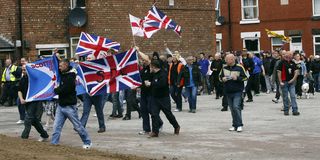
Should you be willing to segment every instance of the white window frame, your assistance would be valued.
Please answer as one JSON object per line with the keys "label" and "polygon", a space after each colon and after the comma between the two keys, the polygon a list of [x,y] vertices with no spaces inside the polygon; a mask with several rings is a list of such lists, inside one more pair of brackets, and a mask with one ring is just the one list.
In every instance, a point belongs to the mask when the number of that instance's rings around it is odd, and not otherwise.
{"label": "white window frame", "polygon": [[[72,3],[77,0],[70,0],[70,8],[73,9],[77,6],[74,6],[77,4]],[[85,9],[87,7],[81,7],[79,8]]]}
{"label": "white window frame", "polygon": [[[216,33],[216,43],[219,42],[219,48],[221,49],[219,51],[216,49],[216,52],[221,52],[222,51],[222,33]],[[217,48],[217,47],[216,48]]]}
{"label": "white window frame", "polygon": [[[303,36],[291,36],[290,46],[289,46],[291,51],[296,51],[291,48],[291,47],[293,43],[292,42],[292,38],[301,38],[301,43],[300,41],[301,46],[301,50],[303,50],[302,37]],[[296,44],[298,44],[297,42]]]}
{"label": "white window frame", "polygon": [[246,47],[245,41],[248,40],[258,40],[258,51],[249,51],[247,52],[260,53],[260,37],[249,37],[241,39],[243,40],[243,48],[247,48]]}
{"label": "white window frame", "polygon": [[74,44],[73,43],[72,44],[73,40],[78,39],[79,42],[79,37],[71,37],[70,40],[70,56],[73,57],[76,55],[74,54],[75,52],[73,49],[73,47],[78,45],[78,43]]}
{"label": "white window frame", "polygon": [[[273,48],[276,47],[282,47],[283,45],[283,41],[282,44],[275,44],[273,43],[273,39],[277,37],[271,37],[271,51],[273,51]],[[280,38],[279,37],[279,39],[280,39]]]}
{"label": "white window frame", "polygon": [[314,51],[314,55],[316,55],[316,45],[320,45],[319,41],[317,44],[316,42],[316,38],[320,38],[320,35],[314,35],[313,38],[313,43]]}
{"label": "white window frame", "polygon": [[313,13],[313,16],[320,16],[320,12],[319,14],[315,14],[315,0],[312,0],[312,7],[313,11],[312,9]]}
{"label": "white window frame", "polygon": [[260,23],[259,16],[259,0],[256,0],[257,4],[256,2],[257,12],[257,18],[251,19],[245,19],[244,14],[244,8],[247,8],[252,7],[254,6],[251,6],[247,7],[249,6],[244,7],[244,3],[243,1],[245,0],[241,0],[241,19],[240,24],[251,24]]}
{"label": "white window frame", "polygon": [[169,0],[169,6],[172,7],[175,5],[175,1],[173,0]]}
{"label": "white window frame", "polygon": [[[51,50],[53,54],[54,49],[57,48],[59,50],[64,50],[64,54],[63,55],[59,55],[66,58],[67,58],[67,49],[69,46],[69,44],[36,44],[37,54],[40,55],[40,52],[43,51],[47,51]],[[50,57],[47,55],[45,55],[45,57]]]}

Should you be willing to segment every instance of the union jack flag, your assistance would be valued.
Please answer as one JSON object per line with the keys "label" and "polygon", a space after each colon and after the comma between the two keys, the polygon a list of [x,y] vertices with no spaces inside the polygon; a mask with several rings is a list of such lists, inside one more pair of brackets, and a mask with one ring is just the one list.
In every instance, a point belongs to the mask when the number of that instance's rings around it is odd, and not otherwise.
{"label": "union jack flag", "polygon": [[147,16],[145,18],[146,21],[149,21],[148,24],[158,28],[160,29],[162,28],[170,30],[174,30],[180,37],[181,35],[181,26],[177,25],[176,22],[175,22],[166,15],[164,13],[154,6],[152,6],[152,7],[148,12]]}
{"label": "union jack flag", "polygon": [[82,71],[86,85],[88,93],[92,96],[93,95],[97,95],[105,93],[111,93],[130,88],[136,88],[141,85],[141,81],[138,64],[137,53],[135,49],[131,48],[130,50],[123,53],[116,54],[111,56],[108,56],[104,58],[91,61],[80,62],[80,67]]}
{"label": "union jack flag", "polygon": [[85,56],[91,54],[93,54],[97,59],[99,55],[100,54],[105,55],[108,50],[111,49],[115,50],[117,53],[120,49],[120,44],[109,39],[99,36],[97,36],[82,32],[80,36],[79,42],[76,49],[76,54],[80,56]]}

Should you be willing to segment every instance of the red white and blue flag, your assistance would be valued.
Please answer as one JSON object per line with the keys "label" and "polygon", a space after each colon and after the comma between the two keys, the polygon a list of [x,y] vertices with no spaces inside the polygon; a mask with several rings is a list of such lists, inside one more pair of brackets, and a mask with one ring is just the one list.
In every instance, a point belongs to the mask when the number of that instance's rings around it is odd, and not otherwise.
{"label": "red white and blue flag", "polygon": [[111,93],[130,88],[138,88],[141,84],[141,80],[138,65],[138,61],[137,54],[136,50],[133,48],[128,51],[103,58],[91,61],[80,62],[80,68],[81,68],[89,95],[97,95],[105,93]]}
{"label": "red white and blue flag", "polygon": [[[156,21],[150,20],[143,20],[134,16],[133,16],[129,14],[130,21],[132,32],[133,35],[136,36],[140,37],[151,38],[151,36],[155,33],[161,29],[157,27],[151,24],[155,22]],[[157,21],[156,23],[158,23]]]}
{"label": "red white and blue flag", "polygon": [[97,59],[100,54],[104,55],[106,54],[108,50],[112,49],[117,52],[120,50],[120,43],[112,41],[112,40],[105,38],[101,36],[97,36],[90,34],[82,32],[80,36],[79,42],[77,47],[76,50],[76,55],[82,56],[86,56],[90,54],[93,54]]}
{"label": "red white and blue flag", "polygon": [[156,27],[160,29],[164,28],[162,29],[172,30],[178,34],[180,37],[181,35],[181,26],[177,25],[176,22],[171,19],[161,11],[157,8],[154,6],[152,6],[152,7],[148,12],[147,16],[145,17],[145,21],[147,21],[149,25]]}

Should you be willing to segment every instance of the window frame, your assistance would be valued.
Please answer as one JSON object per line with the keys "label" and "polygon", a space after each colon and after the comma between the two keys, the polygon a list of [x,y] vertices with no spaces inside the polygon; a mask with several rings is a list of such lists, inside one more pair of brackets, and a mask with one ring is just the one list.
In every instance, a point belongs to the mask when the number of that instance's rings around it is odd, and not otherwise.
{"label": "window frame", "polygon": [[[70,55],[71,57],[75,57],[75,50],[73,50],[73,46],[77,46],[79,42],[80,38],[78,37],[71,37],[70,40]],[[74,44],[73,45],[73,40],[76,40],[74,39],[78,39],[78,43]]]}
{"label": "window frame", "polygon": [[[37,55],[40,55],[44,57],[51,57],[52,55],[41,55],[41,51],[51,51],[53,55],[54,52],[54,50],[55,48],[39,48],[41,49],[37,49]],[[59,50],[57,51],[62,50],[64,51],[64,54],[60,54],[58,55],[62,58],[67,58],[67,48],[57,48]]]}
{"label": "window frame", "polygon": [[319,14],[315,14],[315,0],[312,0],[312,9],[313,13],[312,14],[314,17],[319,16],[320,16],[320,12]]}
{"label": "window frame", "polygon": [[[290,37],[291,39],[289,44],[290,50],[294,50],[291,48],[293,44],[297,44],[301,44],[301,52],[303,49],[303,45],[302,36],[292,36]],[[301,40],[302,41],[298,43],[294,42],[295,43],[292,42],[292,38],[300,38]]]}
{"label": "window frame", "polygon": [[[313,35],[313,43],[314,51],[314,55],[318,55],[316,53],[316,45],[320,45],[320,42],[316,42],[316,38],[320,38],[320,35]],[[319,55],[320,55],[320,54],[319,53]]]}
{"label": "window frame", "polygon": [[277,39],[280,39],[282,43],[281,45],[279,44],[275,44],[273,43],[273,39],[278,38],[276,37],[270,37],[271,39],[271,51],[274,51],[274,49],[272,48],[277,47],[281,47],[285,44],[284,43],[280,38]]}
{"label": "window frame", "polygon": [[246,47],[245,41],[248,40],[258,40],[258,51],[249,51],[248,49],[248,52],[256,53],[260,53],[261,48],[260,47],[260,37],[245,37],[247,38],[242,38],[243,44],[243,48],[247,48]]}
{"label": "window frame", "polygon": [[218,51],[218,46],[216,46],[216,52],[217,52],[221,53],[222,49],[222,40],[220,39],[216,39],[216,44],[219,43],[219,49]]}
{"label": "window frame", "polygon": [[[75,7],[73,2],[78,0],[70,0],[70,8],[72,9],[76,8],[76,4]],[[80,7],[80,8],[85,9],[86,7],[85,5],[84,7]]]}
{"label": "window frame", "polygon": [[[260,23],[259,18],[259,0],[256,0],[256,6],[244,6],[244,0],[241,0],[241,19],[240,24],[249,24],[250,22],[255,23]],[[251,7],[256,7],[257,9],[257,17],[252,19],[246,19],[244,15],[244,9],[247,8],[253,8]]]}

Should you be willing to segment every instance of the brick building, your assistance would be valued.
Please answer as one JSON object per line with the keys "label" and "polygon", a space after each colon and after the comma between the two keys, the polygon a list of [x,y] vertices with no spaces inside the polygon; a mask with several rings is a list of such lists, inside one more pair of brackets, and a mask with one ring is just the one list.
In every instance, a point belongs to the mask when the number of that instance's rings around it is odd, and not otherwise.
{"label": "brick building", "polygon": [[[6,46],[11,49],[1,52],[1,44],[0,47],[0,53],[6,57],[10,54],[14,57],[20,57],[22,54],[33,59],[38,55],[50,55],[54,48],[58,48],[60,53],[68,57],[73,57],[78,40],[81,31],[107,37],[120,43],[122,51],[129,49],[133,41],[128,14],[143,18],[155,0],[107,0],[58,0],[54,1],[48,0],[9,0],[0,2],[0,8],[1,12],[0,19],[0,42],[4,42]],[[161,0],[155,5],[182,26],[182,38],[180,38],[172,31],[166,31],[162,30],[157,33],[150,39],[144,39],[139,37],[135,37],[136,42],[143,52],[150,53],[154,51],[164,52],[164,46],[165,42],[172,51],[178,50],[187,55],[202,51],[208,53],[213,53],[215,50],[215,20],[214,1],[210,0],[194,1],[189,1]],[[81,27],[76,27],[70,24],[69,14],[76,6],[81,8],[85,11],[87,20],[86,24]]]}
{"label": "brick building", "polygon": [[267,51],[282,47],[283,42],[279,39],[267,36],[265,29],[275,31],[280,34],[283,34],[292,38],[291,42],[283,46],[284,49],[289,50],[303,50],[308,55],[320,54],[320,0],[249,0],[239,0],[235,1],[229,0],[216,0],[216,9],[218,17],[217,20],[216,25],[217,50],[242,50],[242,48],[246,48],[251,51],[258,52],[262,50]]}

